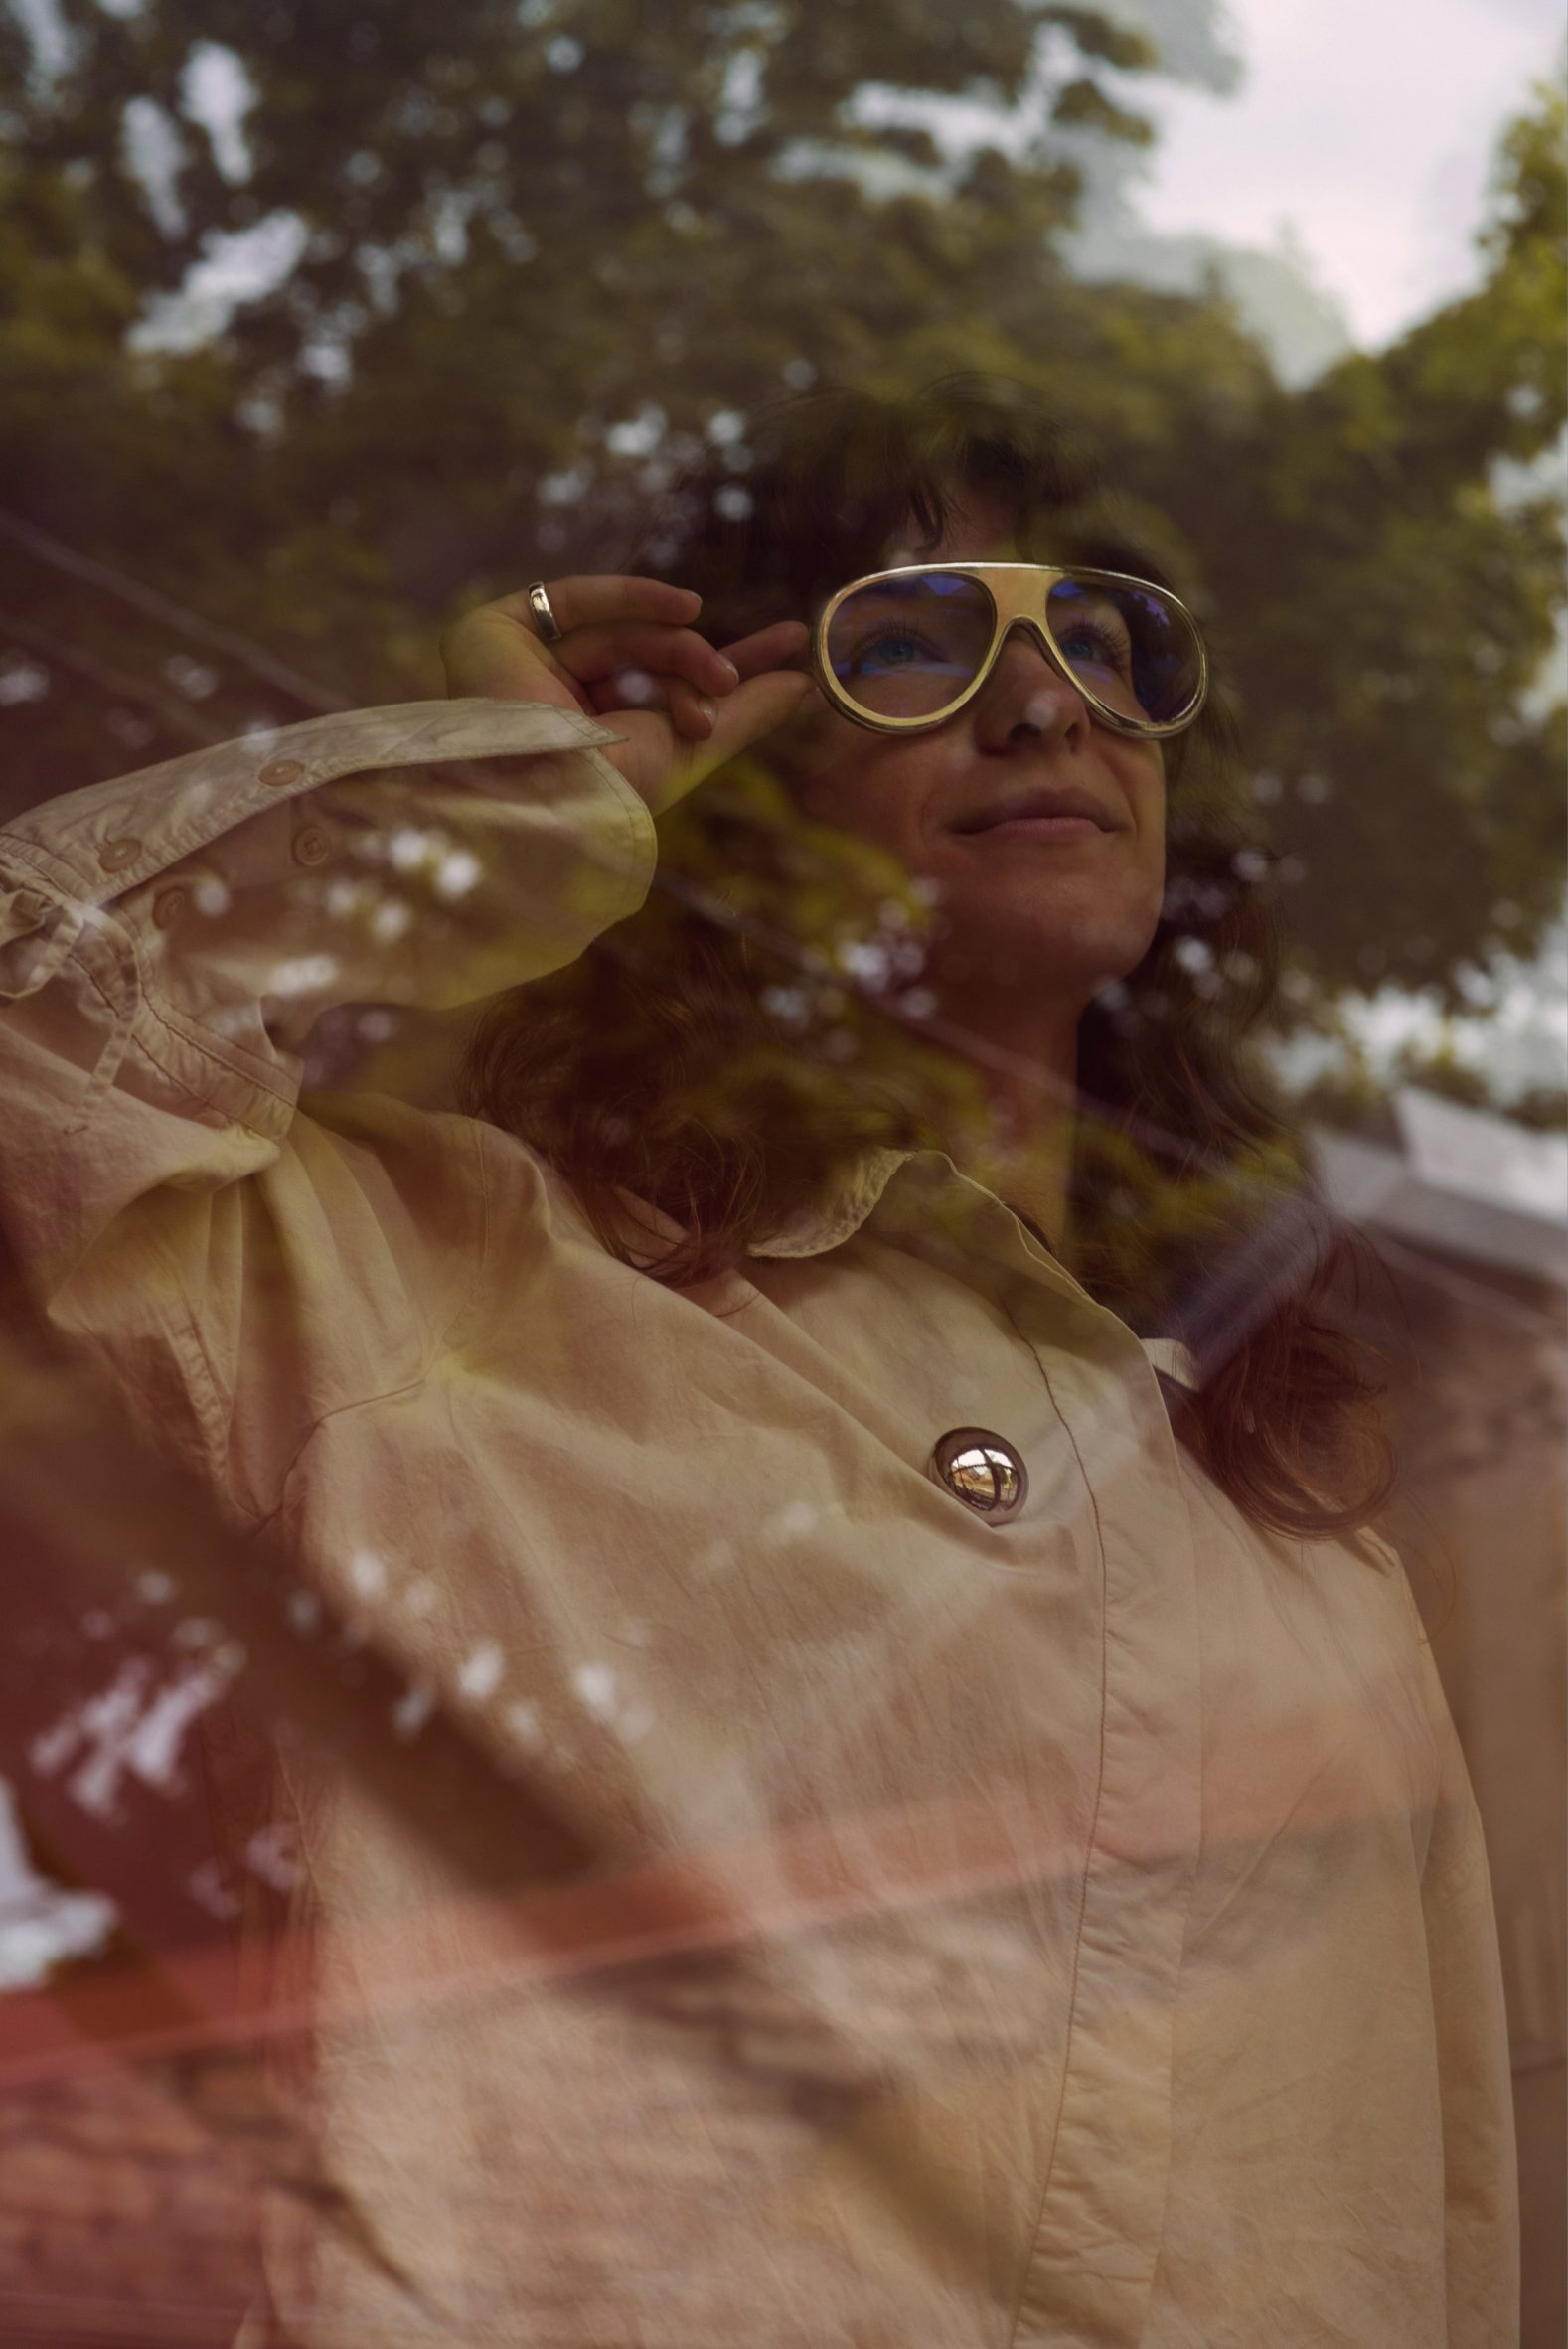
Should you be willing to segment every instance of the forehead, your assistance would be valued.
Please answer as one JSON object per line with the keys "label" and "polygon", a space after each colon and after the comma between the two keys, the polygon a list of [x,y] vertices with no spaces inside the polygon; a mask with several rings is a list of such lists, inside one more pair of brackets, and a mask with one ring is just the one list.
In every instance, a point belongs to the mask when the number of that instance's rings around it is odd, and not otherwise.
{"label": "forehead", "polygon": [[1019,515],[1001,498],[970,490],[951,490],[944,529],[935,541],[923,533],[912,515],[883,556],[887,567],[916,562],[1029,559],[1020,553]]}
{"label": "forehead", "polygon": [[942,531],[933,539],[912,514],[882,551],[876,568],[939,561],[1020,561],[1067,565],[1082,564],[1144,576],[1158,576],[1134,550],[1134,541],[1097,506],[1063,505],[1021,508],[999,493],[959,487],[947,491],[947,512]]}

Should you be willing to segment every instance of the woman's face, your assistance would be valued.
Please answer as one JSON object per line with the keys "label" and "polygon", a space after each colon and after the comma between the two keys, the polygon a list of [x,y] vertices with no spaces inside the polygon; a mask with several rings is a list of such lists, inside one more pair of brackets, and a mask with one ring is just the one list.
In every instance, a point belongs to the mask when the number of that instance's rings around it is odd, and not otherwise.
{"label": "woman's face", "polygon": [[[1081,696],[1025,634],[1014,631],[981,692],[957,715],[927,732],[899,737],[860,729],[816,696],[786,732],[783,766],[805,814],[887,850],[930,890],[934,908],[927,978],[943,1014],[989,1030],[1044,1011],[1076,1018],[1100,988],[1136,968],[1153,939],[1165,884],[1165,776],[1161,745],[1121,736],[1095,721]],[[1009,518],[970,502],[935,548],[888,557],[888,561],[1009,559]],[[1074,795],[1086,814],[1053,813],[1052,802]]]}

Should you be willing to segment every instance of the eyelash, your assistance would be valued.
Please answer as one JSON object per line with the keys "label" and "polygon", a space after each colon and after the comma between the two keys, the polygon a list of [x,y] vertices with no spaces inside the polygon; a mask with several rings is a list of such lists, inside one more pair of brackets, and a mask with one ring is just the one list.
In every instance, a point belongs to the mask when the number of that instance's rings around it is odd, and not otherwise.
{"label": "eyelash", "polygon": [[1112,665],[1130,672],[1132,667],[1132,647],[1130,637],[1103,623],[1082,616],[1057,632],[1058,640],[1065,646],[1075,634],[1082,632],[1091,634],[1106,653]]}
{"label": "eyelash", "polygon": [[[1133,670],[1133,649],[1130,637],[1112,623],[1083,615],[1055,632],[1064,649],[1076,635],[1087,634],[1096,642],[1109,665],[1120,674],[1131,677]],[[864,636],[854,648],[851,663],[851,673],[860,670],[878,644],[890,638],[907,642],[936,659],[941,660],[941,649],[924,638],[917,629],[890,623]]]}
{"label": "eyelash", "polygon": [[940,659],[940,649],[919,635],[917,630],[888,625],[870,633],[856,644],[853,651],[852,668],[858,668],[863,661],[868,652],[889,638],[910,643]]}

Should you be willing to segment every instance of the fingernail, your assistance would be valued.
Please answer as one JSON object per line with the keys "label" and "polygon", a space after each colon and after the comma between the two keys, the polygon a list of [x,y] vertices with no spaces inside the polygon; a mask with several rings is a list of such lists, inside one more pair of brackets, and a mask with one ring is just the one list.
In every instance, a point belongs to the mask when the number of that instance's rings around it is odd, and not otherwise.
{"label": "fingernail", "polygon": [[697,705],[698,711],[706,721],[710,729],[715,724],[717,715],[716,704],[708,700],[700,700]]}
{"label": "fingernail", "polygon": [[725,656],[719,655],[717,657],[731,684],[739,684],[739,671],[735,664]]}

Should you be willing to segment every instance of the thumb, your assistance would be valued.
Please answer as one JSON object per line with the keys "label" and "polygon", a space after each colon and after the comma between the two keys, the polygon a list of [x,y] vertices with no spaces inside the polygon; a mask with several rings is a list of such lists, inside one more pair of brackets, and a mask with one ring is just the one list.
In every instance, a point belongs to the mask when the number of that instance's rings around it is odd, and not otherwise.
{"label": "thumb", "polygon": [[675,804],[713,771],[784,725],[816,691],[813,679],[802,671],[772,671],[746,681],[714,704],[715,715],[711,735],[701,741],[680,741],[655,809],[656,814]]}
{"label": "thumb", "polygon": [[691,756],[706,762],[705,772],[732,758],[787,722],[816,690],[813,678],[803,671],[772,670],[750,679],[714,704],[715,715],[712,732],[706,740],[688,745]]}

